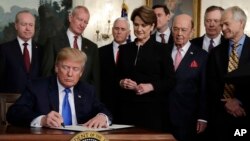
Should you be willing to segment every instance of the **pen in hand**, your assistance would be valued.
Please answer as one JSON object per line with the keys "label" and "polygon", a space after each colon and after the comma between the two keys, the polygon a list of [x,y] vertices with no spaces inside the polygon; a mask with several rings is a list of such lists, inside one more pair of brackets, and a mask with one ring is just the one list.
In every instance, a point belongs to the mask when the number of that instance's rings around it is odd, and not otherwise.
{"label": "pen in hand", "polygon": [[65,125],[62,121],[61,125],[64,129],[65,127]]}

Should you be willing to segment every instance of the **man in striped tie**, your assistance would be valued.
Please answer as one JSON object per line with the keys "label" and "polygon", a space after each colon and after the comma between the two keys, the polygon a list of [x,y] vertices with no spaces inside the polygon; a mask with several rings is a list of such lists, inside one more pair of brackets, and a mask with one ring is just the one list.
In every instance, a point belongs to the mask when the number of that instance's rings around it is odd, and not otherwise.
{"label": "man in striped tie", "polygon": [[[224,36],[227,40],[221,43],[218,47],[211,51],[211,53],[208,59],[207,74],[207,83],[209,99],[209,106],[210,116],[208,124],[209,133],[209,137],[218,141],[222,141],[229,140],[233,137],[236,129],[249,129],[249,121],[250,123],[249,114],[249,110],[250,106],[249,101],[249,96],[248,90],[249,84],[235,83],[236,84],[225,83],[225,76],[236,69],[240,69],[250,63],[250,38],[244,33],[244,29],[246,24],[247,18],[245,12],[241,8],[237,6],[233,6],[226,9],[222,15],[221,21],[222,31]],[[235,138],[234,140],[240,140],[244,138]]]}

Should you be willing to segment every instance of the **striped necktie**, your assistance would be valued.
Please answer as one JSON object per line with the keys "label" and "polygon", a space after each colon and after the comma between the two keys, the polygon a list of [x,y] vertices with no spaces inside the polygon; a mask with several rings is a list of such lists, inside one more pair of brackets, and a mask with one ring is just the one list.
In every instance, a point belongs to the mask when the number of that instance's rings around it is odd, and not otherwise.
{"label": "striped necktie", "polygon": [[[239,58],[237,54],[237,51],[236,50],[239,45],[240,44],[234,44],[232,50],[232,51],[229,57],[228,68],[228,72],[230,72],[238,68]],[[224,98],[231,98],[233,97],[234,89],[235,91],[234,85],[230,84],[225,84],[224,91]]]}

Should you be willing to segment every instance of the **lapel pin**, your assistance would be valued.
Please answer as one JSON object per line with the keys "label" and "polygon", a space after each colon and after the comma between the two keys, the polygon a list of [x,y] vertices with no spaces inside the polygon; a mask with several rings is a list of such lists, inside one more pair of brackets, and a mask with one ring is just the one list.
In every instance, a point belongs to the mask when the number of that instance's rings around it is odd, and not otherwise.
{"label": "lapel pin", "polygon": [[193,52],[190,52],[191,55],[193,55]]}
{"label": "lapel pin", "polygon": [[78,98],[81,98],[81,95],[78,95]]}

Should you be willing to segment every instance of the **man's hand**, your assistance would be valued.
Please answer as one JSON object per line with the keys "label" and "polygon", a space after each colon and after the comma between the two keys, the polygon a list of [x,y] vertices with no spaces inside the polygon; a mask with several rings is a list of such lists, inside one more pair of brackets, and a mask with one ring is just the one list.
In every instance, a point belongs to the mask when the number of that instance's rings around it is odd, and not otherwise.
{"label": "man's hand", "polygon": [[197,121],[197,125],[196,129],[198,134],[204,132],[207,126],[207,123],[205,123],[207,122]]}
{"label": "man's hand", "polygon": [[51,111],[51,112],[46,115],[47,116],[42,117],[41,122],[41,126],[46,127],[60,127],[61,125],[62,122],[63,124],[63,119],[61,115],[57,112],[53,111]]}
{"label": "man's hand", "polygon": [[87,122],[82,125],[89,127],[87,128],[106,128],[108,127],[107,120],[106,116],[103,114],[98,114],[93,118],[91,119]]}
{"label": "man's hand", "polygon": [[235,98],[228,98],[226,99],[222,99],[221,101],[225,102],[225,108],[229,114],[233,115],[235,117],[239,117],[246,116],[246,112],[245,112],[244,108],[241,107],[241,105],[240,101]]}

